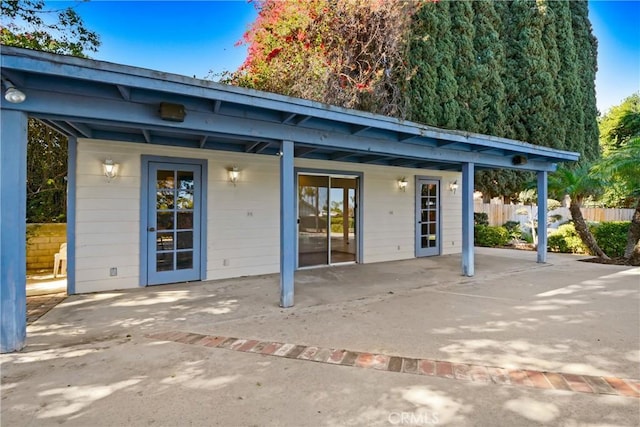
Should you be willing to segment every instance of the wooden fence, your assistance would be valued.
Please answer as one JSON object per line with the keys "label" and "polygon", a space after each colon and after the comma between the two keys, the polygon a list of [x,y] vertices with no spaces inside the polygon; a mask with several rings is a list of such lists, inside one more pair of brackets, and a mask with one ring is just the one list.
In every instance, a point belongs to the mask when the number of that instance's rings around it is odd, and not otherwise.
{"label": "wooden fence", "polygon": [[[532,212],[534,217],[537,216],[537,206],[523,205],[513,205],[478,203],[477,201],[474,205],[474,212],[483,212],[487,214],[489,219],[489,224],[493,226],[499,226],[508,221],[513,221],[526,222],[529,216],[523,211]],[[582,208],[583,215],[587,221],[600,222],[623,221],[631,221],[635,209],[587,208]],[[561,215],[562,219],[558,222],[567,222],[571,217],[568,208],[561,207],[550,212],[550,215]]]}

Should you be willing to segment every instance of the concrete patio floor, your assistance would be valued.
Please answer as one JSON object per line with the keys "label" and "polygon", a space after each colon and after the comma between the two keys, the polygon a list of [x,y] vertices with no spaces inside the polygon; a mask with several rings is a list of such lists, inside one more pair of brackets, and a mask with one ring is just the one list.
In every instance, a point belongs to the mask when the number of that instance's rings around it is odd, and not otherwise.
{"label": "concrete patio floor", "polygon": [[640,398],[627,396],[543,389],[361,368],[237,351],[157,338],[172,331],[327,348],[510,369],[604,377],[640,379],[640,269],[578,262],[576,256],[549,254],[548,264],[536,264],[533,252],[476,248],[476,277],[460,277],[460,256],[450,256],[296,272],[296,306],[287,310],[278,307],[278,275],[152,287],[133,290],[71,296],[28,327],[28,346],[21,352],[2,355],[2,391],[0,424],[9,426],[50,425],[195,425],[247,426],[438,425],[471,426],[576,425],[640,426]]}

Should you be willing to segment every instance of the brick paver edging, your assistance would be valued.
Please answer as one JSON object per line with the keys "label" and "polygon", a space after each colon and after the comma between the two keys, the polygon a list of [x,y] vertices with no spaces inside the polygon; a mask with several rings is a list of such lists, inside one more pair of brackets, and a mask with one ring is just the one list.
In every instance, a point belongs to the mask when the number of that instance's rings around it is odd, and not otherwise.
{"label": "brick paver edging", "polygon": [[509,385],[597,394],[604,394],[640,398],[640,380],[527,370],[513,369],[426,359],[420,359],[327,348],[266,341],[252,340],[175,331],[149,334],[145,337],[152,339],[251,353],[330,364],[374,369],[393,372],[431,376],[490,384]]}

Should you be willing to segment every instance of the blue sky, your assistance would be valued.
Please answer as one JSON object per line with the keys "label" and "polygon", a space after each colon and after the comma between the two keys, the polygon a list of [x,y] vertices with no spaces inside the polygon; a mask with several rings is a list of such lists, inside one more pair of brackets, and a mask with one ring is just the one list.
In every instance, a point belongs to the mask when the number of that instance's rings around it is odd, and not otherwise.
{"label": "blue sky", "polygon": [[[111,1],[94,0],[77,5],[77,10],[85,21],[86,26],[99,34],[102,42],[99,52],[92,55],[92,58],[202,78],[211,70],[215,73],[237,69],[245,58],[246,48],[234,46],[257,15],[254,6],[244,1]],[[640,90],[640,1],[591,0],[590,5],[590,18],[599,42],[599,69],[596,81],[598,105],[601,112],[619,103],[626,97]],[[69,5],[69,2],[50,1],[51,6]]]}

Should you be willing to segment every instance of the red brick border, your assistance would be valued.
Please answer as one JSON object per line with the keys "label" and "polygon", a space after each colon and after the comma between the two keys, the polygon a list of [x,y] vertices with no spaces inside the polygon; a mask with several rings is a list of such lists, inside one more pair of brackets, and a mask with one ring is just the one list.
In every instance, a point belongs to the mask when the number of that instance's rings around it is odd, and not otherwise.
{"label": "red brick border", "polygon": [[315,362],[418,375],[433,376],[487,384],[510,385],[543,389],[552,389],[595,394],[605,394],[636,398],[640,398],[640,380],[615,378],[529,370],[508,369],[497,367],[458,363],[429,359],[416,359],[380,354],[293,344],[215,336],[176,331],[170,331],[145,335],[150,339],[231,350]]}

